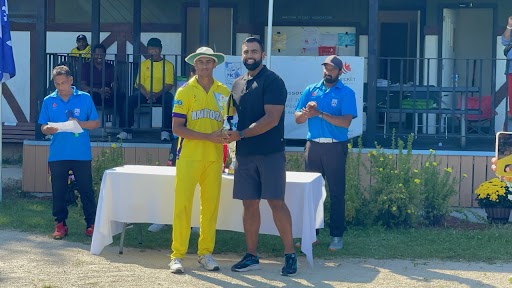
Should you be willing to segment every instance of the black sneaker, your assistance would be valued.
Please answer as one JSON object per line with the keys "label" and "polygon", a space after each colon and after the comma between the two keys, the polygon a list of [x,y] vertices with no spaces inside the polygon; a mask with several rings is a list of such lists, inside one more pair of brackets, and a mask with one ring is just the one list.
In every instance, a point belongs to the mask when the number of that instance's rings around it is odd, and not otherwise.
{"label": "black sneaker", "polygon": [[230,268],[234,272],[244,272],[252,270],[258,270],[260,269],[259,264],[259,257],[251,254],[250,253],[246,253],[242,259],[237,263]]}
{"label": "black sneaker", "polygon": [[297,257],[295,253],[290,253],[292,254],[286,254],[285,257],[285,264],[283,268],[282,267],[281,275],[284,276],[291,276],[296,274],[297,270]]}

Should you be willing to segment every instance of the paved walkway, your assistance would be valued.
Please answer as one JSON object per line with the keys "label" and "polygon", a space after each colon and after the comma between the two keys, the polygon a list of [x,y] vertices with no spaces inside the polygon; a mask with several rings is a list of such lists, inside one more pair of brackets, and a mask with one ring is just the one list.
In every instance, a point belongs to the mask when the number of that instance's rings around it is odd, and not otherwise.
{"label": "paved walkway", "polygon": [[22,178],[22,167],[12,166],[13,167],[8,166],[10,167],[3,167],[1,173],[2,171],[2,182],[4,182],[8,180],[9,179],[21,180]]}
{"label": "paved walkway", "polygon": [[0,230],[0,287],[172,287],[354,287],[508,287],[512,269],[512,263],[498,263],[492,264],[482,263],[448,262],[432,260],[395,260],[351,259],[315,260],[315,268],[309,267],[304,257],[299,257],[299,273],[293,277],[285,277],[278,275],[283,262],[281,258],[263,258],[261,262],[261,270],[244,273],[231,272],[229,267],[235,263],[240,255],[225,254],[215,255],[221,266],[220,272],[207,272],[200,268],[195,255],[188,255],[184,260],[186,275],[174,275],[168,270],[169,250],[146,250],[126,247],[124,255],[118,255],[118,246],[107,246],[99,256],[89,254],[89,245],[71,242],[52,240],[49,236],[43,236],[9,230]]}

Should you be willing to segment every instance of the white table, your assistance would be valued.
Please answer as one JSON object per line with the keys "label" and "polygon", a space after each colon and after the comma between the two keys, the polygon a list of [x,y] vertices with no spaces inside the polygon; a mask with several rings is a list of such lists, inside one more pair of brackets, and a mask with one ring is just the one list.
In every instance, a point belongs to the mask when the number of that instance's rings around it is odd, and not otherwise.
{"label": "white table", "polygon": [[[102,249],[113,242],[113,236],[123,231],[124,223],[150,223],[173,224],[173,209],[175,178],[176,172],[175,167],[128,165],[105,171],[101,186],[95,222],[95,229],[91,245],[90,253],[97,255],[101,253]],[[312,244],[316,239],[315,229],[324,227],[324,212],[323,205],[326,194],[323,179],[319,173],[287,172],[287,179],[285,200],[291,212],[293,237],[302,238],[302,251],[313,266]],[[221,197],[217,225],[217,229],[243,232],[242,216],[243,212],[242,201],[233,199],[232,194],[234,178],[229,175],[223,175]],[[273,221],[271,210],[266,201],[261,201],[261,224],[260,233],[275,235],[279,235]],[[199,227],[199,187],[196,188],[192,218],[192,226]]]}

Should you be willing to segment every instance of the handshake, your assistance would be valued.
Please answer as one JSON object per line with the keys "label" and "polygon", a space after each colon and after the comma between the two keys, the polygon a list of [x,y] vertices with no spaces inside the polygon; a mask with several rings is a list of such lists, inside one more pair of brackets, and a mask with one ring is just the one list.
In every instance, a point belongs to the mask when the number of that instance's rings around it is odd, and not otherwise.
{"label": "handshake", "polygon": [[240,132],[236,130],[232,130],[220,129],[209,134],[209,141],[214,143],[227,144],[231,143],[235,141],[239,141],[241,138]]}

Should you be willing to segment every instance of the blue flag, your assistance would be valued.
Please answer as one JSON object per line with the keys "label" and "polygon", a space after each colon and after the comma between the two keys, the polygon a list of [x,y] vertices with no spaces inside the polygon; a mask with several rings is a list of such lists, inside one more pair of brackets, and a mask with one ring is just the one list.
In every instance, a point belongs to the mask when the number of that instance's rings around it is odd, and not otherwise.
{"label": "blue flag", "polygon": [[9,21],[7,0],[0,0],[1,9],[0,14],[0,65],[0,83],[6,81],[15,76],[16,72],[13,54],[13,51],[11,38]]}

